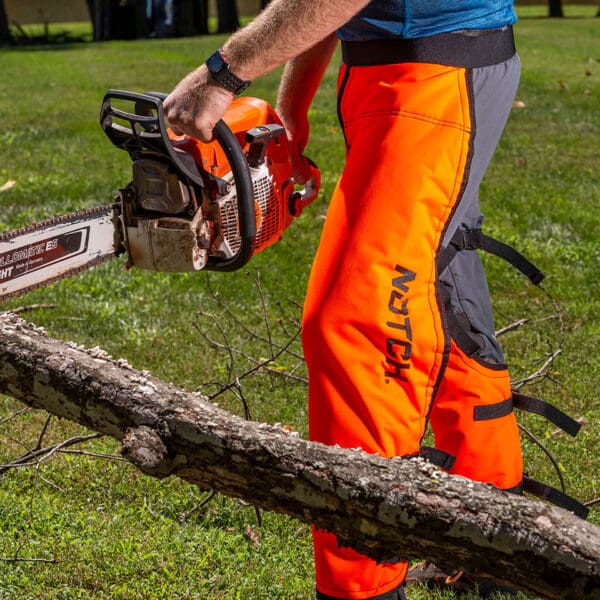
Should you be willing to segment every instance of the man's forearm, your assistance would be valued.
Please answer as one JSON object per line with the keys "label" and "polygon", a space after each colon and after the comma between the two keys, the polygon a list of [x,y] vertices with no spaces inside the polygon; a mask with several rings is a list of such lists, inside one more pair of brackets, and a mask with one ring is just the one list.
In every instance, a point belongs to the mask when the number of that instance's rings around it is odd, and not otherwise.
{"label": "man's forearm", "polygon": [[301,158],[308,141],[310,128],[308,118],[308,110],[317,89],[337,44],[337,36],[333,33],[300,55],[288,61],[284,70],[279,88],[276,110],[285,127],[290,145],[292,165],[294,176],[299,183],[304,182],[311,176],[306,161]]}
{"label": "man's forearm", "polygon": [[298,114],[306,113],[334,52],[337,41],[335,34],[331,34],[299,56],[294,58],[287,63],[280,82],[277,104],[277,112],[281,115],[286,115],[292,111]]}
{"label": "man's forearm", "polygon": [[367,4],[369,0],[273,0],[267,7],[253,22],[230,37],[223,47],[223,51],[234,72],[243,79],[252,80],[298,56],[326,38]]}
{"label": "man's forearm", "polygon": [[[329,39],[333,32],[366,5],[369,0],[273,0],[268,6],[253,22],[230,37],[223,46],[223,52],[232,72],[243,80],[250,81],[291,60],[302,55],[310,55],[306,52]],[[175,88],[163,104],[167,118],[172,130],[178,135],[187,134],[205,141],[210,140],[216,123],[222,117],[233,98],[233,92],[217,83],[209,73],[206,65],[202,64],[183,79]]]}

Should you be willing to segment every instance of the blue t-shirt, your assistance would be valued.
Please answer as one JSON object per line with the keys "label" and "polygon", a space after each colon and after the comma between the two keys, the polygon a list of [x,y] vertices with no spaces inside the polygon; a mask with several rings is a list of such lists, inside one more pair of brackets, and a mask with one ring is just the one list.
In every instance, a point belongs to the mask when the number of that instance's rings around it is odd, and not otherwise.
{"label": "blue t-shirt", "polygon": [[338,30],[338,36],[344,41],[361,41],[394,37],[409,38],[424,37],[439,33],[466,30],[494,29],[515,23],[516,17],[512,0],[374,0]]}

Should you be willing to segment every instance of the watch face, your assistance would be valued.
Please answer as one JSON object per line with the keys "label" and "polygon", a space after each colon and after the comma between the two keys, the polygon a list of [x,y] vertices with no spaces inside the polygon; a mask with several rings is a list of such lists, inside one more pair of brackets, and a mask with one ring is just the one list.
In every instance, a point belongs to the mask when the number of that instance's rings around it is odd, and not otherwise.
{"label": "watch face", "polygon": [[224,60],[221,55],[220,51],[217,51],[211,55],[206,62],[209,71],[213,77],[219,73],[223,68],[226,64]]}

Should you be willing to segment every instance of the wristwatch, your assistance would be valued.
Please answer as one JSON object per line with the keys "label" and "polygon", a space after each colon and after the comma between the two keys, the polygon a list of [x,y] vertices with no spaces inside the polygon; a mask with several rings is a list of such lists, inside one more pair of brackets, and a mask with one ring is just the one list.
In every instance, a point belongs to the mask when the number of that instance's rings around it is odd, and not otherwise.
{"label": "wristwatch", "polygon": [[251,82],[242,79],[236,75],[230,70],[230,66],[225,59],[222,51],[220,48],[210,56],[205,63],[213,79],[226,89],[237,95],[245,91]]}

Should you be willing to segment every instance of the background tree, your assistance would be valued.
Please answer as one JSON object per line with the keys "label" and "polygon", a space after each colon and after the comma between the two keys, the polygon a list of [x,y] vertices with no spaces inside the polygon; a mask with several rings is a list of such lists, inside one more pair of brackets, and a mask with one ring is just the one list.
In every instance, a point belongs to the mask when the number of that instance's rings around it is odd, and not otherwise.
{"label": "background tree", "polygon": [[146,0],[86,0],[93,28],[93,41],[104,41],[112,39],[134,39],[146,36],[148,32],[146,25]]}
{"label": "background tree", "polygon": [[218,29],[217,33],[227,33],[232,32],[239,28],[239,19],[237,7],[235,0],[217,0]]}
{"label": "background tree", "polygon": [[564,16],[562,6],[562,0],[548,0],[549,13],[549,17],[557,17],[561,18]]}
{"label": "background tree", "polygon": [[11,39],[7,15],[5,8],[4,1],[0,0],[0,45],[7,45],[10,43]]}
{"label": "background tree", "polygon": [[87,0],[87,4],[93,28],[93,41],[102,41],[110,38],[107,24],[110,21],[109,16],[109,12],[110,4],[109,0]]}
{"label": "background tree", "polygon": [[172,35],[179,37],[208,34],[208,0],[173,0],[173,26]]}

